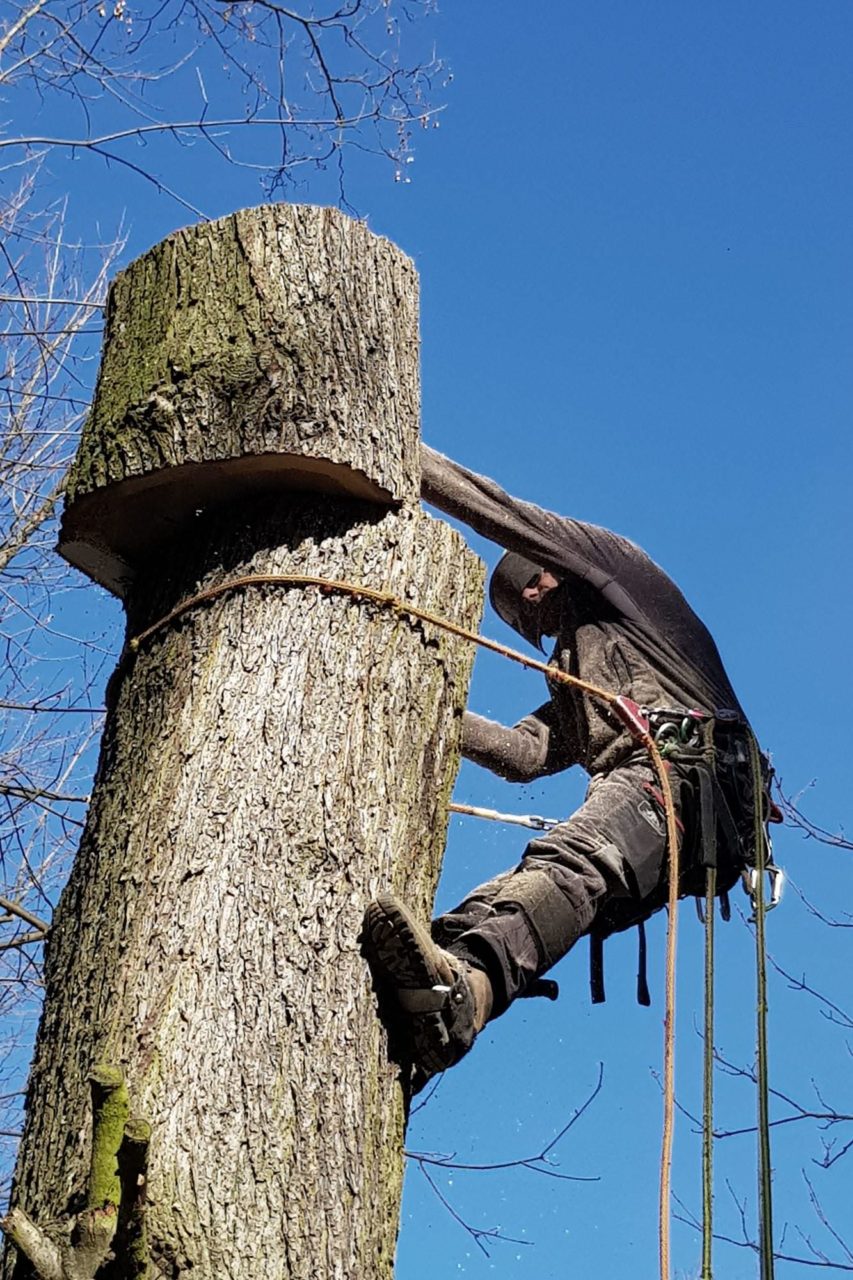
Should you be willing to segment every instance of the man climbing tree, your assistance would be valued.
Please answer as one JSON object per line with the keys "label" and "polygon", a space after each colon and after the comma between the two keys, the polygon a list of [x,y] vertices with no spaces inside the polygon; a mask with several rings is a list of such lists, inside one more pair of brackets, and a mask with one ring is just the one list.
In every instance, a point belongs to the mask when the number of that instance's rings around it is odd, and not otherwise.
{"label": "man climbing tree", "polygon": [[[426,500],[508,549],[490,579],[490,600],[502,619],[540,650],[545,636],[557,639],[551,661],[558,670],[621,695],[622,716],[555,677],[548,677],[550,699],[511,729],[466,711],[463,755],[511,781],[525,782],[580,764],[593,776],[581,810],[529,844],[518,867],[473,890],[460,905],[427,928],[396,897],[385,893],[369,905],[365,919],[365,951],[381,986],[390,989],[392,1016],[417,1085],[462,1058],[488,1020],[502,1014],[516,997],[537,992],[538,979],[586,933],[591,936],[593,999],[603,999],[600,942],[607,934],[642,922],[667,902],[666,831],[655,773],[629,722],[633,719],[653,736],[667,759],[682,847],[681,893],[704,892],[704,867],[716,867],[716,890],[724,897],[742,870],[755,862],[755,817],[749,745],[751,731],[710,634],[669,577],[635,544],[605,529],[562,517],[510,497],[497,484],[424,447],[422,493]],[[762,757],[762,815],[780,820],[768,795],[769,768]],[[649,1003],[641,970],[639,999]]]}

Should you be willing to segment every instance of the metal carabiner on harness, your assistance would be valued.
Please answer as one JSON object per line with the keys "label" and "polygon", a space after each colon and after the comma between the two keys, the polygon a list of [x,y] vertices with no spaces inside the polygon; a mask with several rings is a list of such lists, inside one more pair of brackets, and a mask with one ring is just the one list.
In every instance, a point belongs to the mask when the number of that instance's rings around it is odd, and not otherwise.
{"label": "metal carabiner on harness", "polygon": [[[780,904],[784,888],[785,874],[782,868],[771,862],[764,867],[770,883],[770,897],[763,902],[765,914]],[[745,892],[749,895],[753,914],[749,917],[748,923],[754,923],[757,917],[758,903],[757,899],[758,873],[756,868],[748,868],[742,872],[742,880]]]}
{"label": "metal carabiner on harness", "polygon": [[[763,906],[764,914],[778,906],[781,900],[784,886],[785,872],[774,863],[772,842],[765,817],[762,840],[764,851],[763,868],[768,877],[770,888],[769,898],[763,898]],[[749,866],[742,873],[742,882],[751,902],[752,912],[748,922],[753,923],[757,920],[758,904],[758,869],[754,866]],[[769,787],[764,797],[769,801]]]}
{"label": "metal carabiner on harness", "polygon": [[649,721],[651,734],[664,755],[675,750],[679,747],[696,747],[700,745],[702,725],[708,717],[704,713],[697,711],[685,711],[680,709],[654,708],[643,707],[641,711]]}

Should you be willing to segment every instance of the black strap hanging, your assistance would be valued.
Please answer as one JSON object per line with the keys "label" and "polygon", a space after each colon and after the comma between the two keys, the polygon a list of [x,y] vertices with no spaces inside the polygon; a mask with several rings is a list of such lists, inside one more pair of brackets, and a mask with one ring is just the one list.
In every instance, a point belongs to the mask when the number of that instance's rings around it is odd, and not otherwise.
{"label": "black strap hanging", "polygon": [[637,1000],[640,1005],[647,1007],[651,1005],[651,998],[647,978],[647,944],[645,923],[641,920],[638,924],[638,962],[637,985]]}
{"label": "black strap hanging", "polygon": [[590,981],[591,1003],[596,1004],[604,1003],[606,998],[604,980],[603,949],[603,939],[600,934],[593,932],[590,936]]}

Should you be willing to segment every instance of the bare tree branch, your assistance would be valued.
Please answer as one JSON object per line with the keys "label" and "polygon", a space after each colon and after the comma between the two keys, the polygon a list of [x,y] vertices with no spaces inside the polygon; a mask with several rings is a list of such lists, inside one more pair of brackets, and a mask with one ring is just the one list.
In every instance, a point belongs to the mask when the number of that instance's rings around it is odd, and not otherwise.
{"label": "bare tree branch", "polygon": [[549,1158],[550,1154],[591,1105],[602,1089],[604,1074],[604,1065],[600,1062],[597,1081],[589,1096],[580,1107],[575,1110],[556,1136],[535,1155],[491,1163],[463,1163],[456,1161],[454,1156],[434,1155],[406,1150],[406,1156],[421,1165],[428,1164],[457,1170],[478,1172],[493,1171],[515,1168],[523,1168],[562,1180],[576,1182],[596,1182],[600,1180],[598,1176],[569,1175],[557,1172]]}
{"label": "bare tree branch", "polygon": [[777,785],[776,794],[786,823],[802,832],[808,838],[832,847],[853,851],[853,840],[847,838],[842,830],[834,833],[809,820],[799,807],[799,801],[805,790],[809,790],[815,786],[815,779],[797,795],[790,798],[783,790],[781,784]]}
{"label": "bare tree branch", "polygon": [[[812,1256],[796,1255],[784,1252],[781,1248],[774,1250],[774,1257],[776,1261],[843,1272],[853,1271],[853,1264],[840,1259],[833,1260],[822,1254],[806,1240]],[[744,1202],[738,1200],[730,1184],[726,1184],[736,1204],[741,1220],[742,1233],[740,1237],[716,1230],[712,1233],[714,1240],[746,1250],[758,1257],[759,1249],[757,1241],[751,1237],[747,1224],[746,1209]],[[681,1211],[673,1216],[679,1221],[697,1231],[702,1231],[702,1223],[700,1217],[688,1208],[678,1196],[674,1197]]]}

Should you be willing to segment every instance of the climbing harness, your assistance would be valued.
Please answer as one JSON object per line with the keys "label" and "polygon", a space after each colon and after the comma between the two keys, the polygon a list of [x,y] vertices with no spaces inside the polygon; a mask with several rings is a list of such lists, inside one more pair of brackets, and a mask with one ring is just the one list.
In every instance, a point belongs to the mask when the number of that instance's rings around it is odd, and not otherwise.
{"label": "climbing harness", "polygon": [[[665,816],[668,870],[663,1082],[664,1105],[659,1188],[659,1263],[661,1280],[670,1280],[671,1169],[675,1098],[674,1075],[677,910],[680,893],[679,828],[668,768],[674,751],[691,750],[698,742],[703,712],[661,712],[640,707],[625,695],[619,695],[530,657],[399,598],[389,592],[346,581],[305,574],[247,574],[217,584],[186,599],[128,641],[119,664],[136,654],[148,639],[193,608],[231,592],[253,586],[316,587],[324,594],[341,594],[378,604],[401,616],[416,619],[543,674],[550,680],[568,685],[608,707],[648,755],[658,781],[660,804]],[[766,852],[763,810],[760,800],[753,805],[756,855],[752,887],[759,965],[758,1048],[760,1160],[761,1280],[773,1280],[773,1267],[766,1042],[766,968],[764,962],[764,871],[773,865]],[[748,730],[753,781],[763,778],[762,759],[753,735]],[[545,830],[553,821],[528,814],[518,824]],[[508,816],[461,806],[451,806],[456,810],[505,822]],[[708,889],[706,920],[713,917],[713,893]],[[703,1263],[703,1280],[710,1280],[710,1261]],[[709,1169],[712,1132],[709,1128],[707,1139]],[[779,900],[775,886],[771,893],[771,905]],[[710,1216],[706,1232],[710,1237]]]}
{"label": "climbing harness", "polygon": [[[696,711],[644,710],[653,734],[668,767],[688,789],[684,807],[688,815],[681,889],[683,895],[695,895],[700,921],[706,917],[702,902],[706,889],[705,871],[712,866],[719,872],[716,888],[724,920],[729,918],[728,891],[739,877],[755,911],[759,856],[762,852],[762,869],[769,879],[769,896],[764,898],[765,912],[777,906],[783,894],[784,872],[774,863],[766,823],[782,820],[770,796],[773,771],[766,757],[760,753],[749,726],[738,713],[718,709],[713,715]],[[757,795],[763,837],[759,842],[753,821]],[[757,752],[758,772],[754,775],[752,749]],[[660,798],[651,786],[646,789],[660,805]]]}

